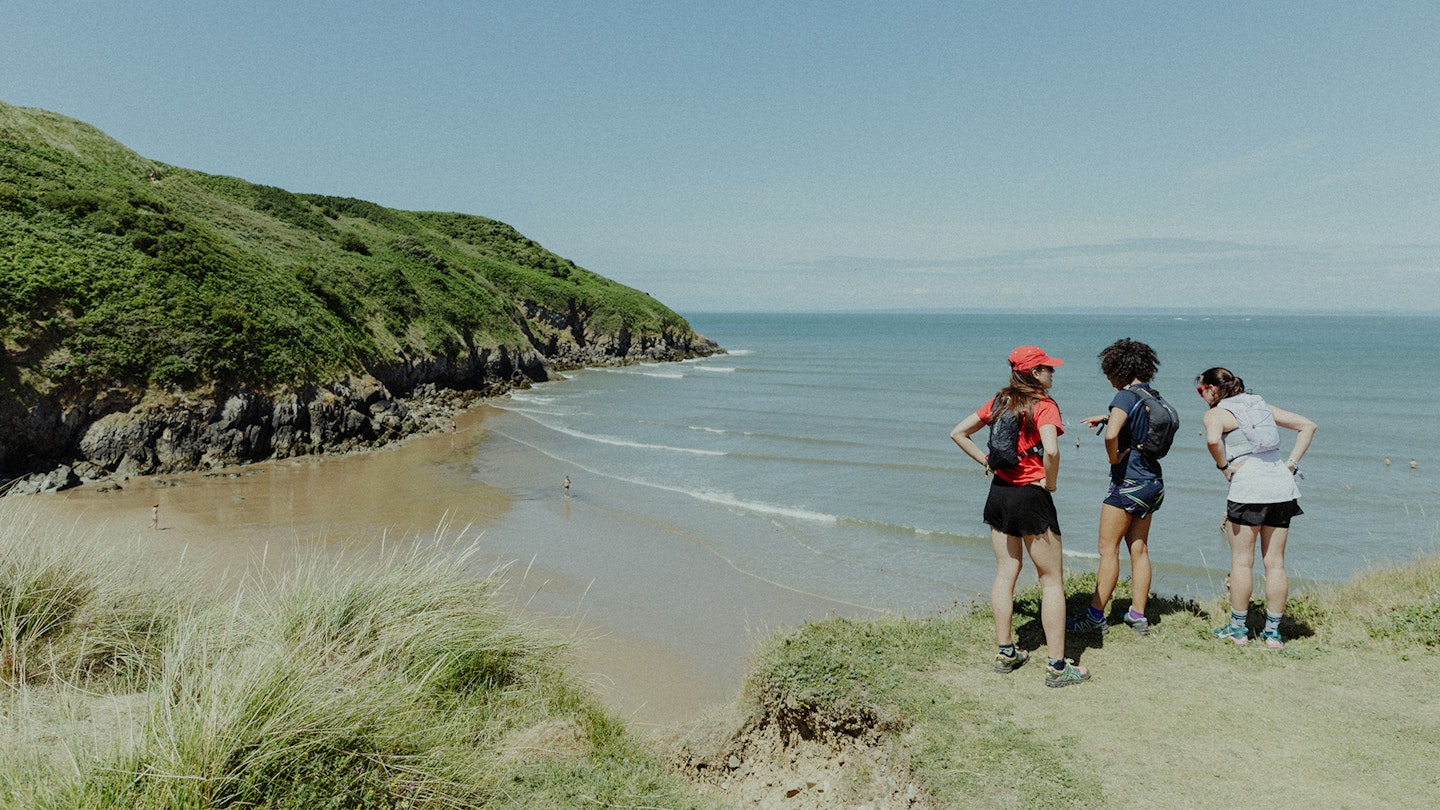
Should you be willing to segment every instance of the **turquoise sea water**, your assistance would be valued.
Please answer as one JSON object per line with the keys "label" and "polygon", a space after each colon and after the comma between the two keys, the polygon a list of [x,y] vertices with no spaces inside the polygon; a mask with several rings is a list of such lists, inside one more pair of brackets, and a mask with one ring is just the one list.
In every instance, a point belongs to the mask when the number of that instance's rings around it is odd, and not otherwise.
{"label": "turquoise sea water", "polygon": [[[1066,420],[1057,502],[1070,569],[1094,569],[1097,520],[1107,475],[1102,442],[1077,420],[1104,410],[1114,392],[1098,371],[1097,351],[1117,338],[1132,337],[1155,346],[1163,364],[1154,384],[1181,412],[1182,429],[1164,465],[1168,499],[1155,518],[1151,541],[1156,591],[1207,598],[1219,594],[1229,559],[1218,530],[1226,489],[1198,435],[1204,405],[1192,388],[1195,375],[1209,366],[1225,365],[1270,402],[1313,418],[1321,428],[1303,466],[1302,515],[1293,526],[1288,555],[1292,578],[1340,582],[1380,560],[1407,560],[1440,547],[1440,443],[1435,436],[1440,317],[839,314],[699,314],[689,320],[729,353],[696,361],[582,371],[507,397],[476,463],[476,476],[528,500],[552,497],[563,474],[573,477],[576,499],[642,519],[710,549],[744,572],[795,589],[852,604],[920,613],[986,594],[995,564],[980,513],[989,480],[947,437],[955,423],[989,397],[1008,375],[1005,357],[1016,344],[1037,344],[1065,361],[1052,390]],[[541,466],[506,463],[511,452],[542,458]]]}

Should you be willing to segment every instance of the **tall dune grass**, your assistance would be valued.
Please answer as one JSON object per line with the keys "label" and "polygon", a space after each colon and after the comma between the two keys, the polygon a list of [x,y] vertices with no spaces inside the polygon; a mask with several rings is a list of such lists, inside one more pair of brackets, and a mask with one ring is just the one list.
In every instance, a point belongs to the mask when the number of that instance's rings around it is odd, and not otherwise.
{"label": "tall dune grass", "polygon": [[190,599],[186,589],[178,586],[163,590],[147,587],[133,556],[127,556],[124,549],[79,536],[73,528],[42,523],[31,511],[6,499],[0,518],[0,680],[19,685],[59,681],[92,685],[146,681],[153,676],[165,643]]}
{"label": "tall dune grass", "polygon": [[[448,808],[604,804],[690,807],[696,799],[569,678],[558,663],[561,641],[520,623],[495,601],[496,580],[475,575],[472,551],[426,551],[411,543],[370,563],[313,557],[287,571],[246,580],[227,600],[180,598],[186,589],[167,579],[148,585],[107,579],[117,568],[89,551],[76,554],[76,537],[49,537],[48,528],[31,520],[0,529],[0,569],[6,577],[5,647],[13,664],[4,676],[17,692],[55,685],[91,689],[101,682],[142,695],[150,707],[134,727],[118,730],[110,744],[72,752],[68,763],[37,775],[35,764],[0,768],[0,804],[45,808]],[[534,729],[566,729],[551,750],[533,751]],[[0,518],[14,509],[0,499]]]}

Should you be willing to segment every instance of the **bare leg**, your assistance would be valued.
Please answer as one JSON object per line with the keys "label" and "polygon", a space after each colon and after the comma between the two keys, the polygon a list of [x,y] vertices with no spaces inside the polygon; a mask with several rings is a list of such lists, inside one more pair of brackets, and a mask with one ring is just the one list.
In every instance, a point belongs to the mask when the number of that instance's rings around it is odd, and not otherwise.
{"label": "bare leg", "polygon": [[1063,556],[1061,536],[1051,531],[1044,534],[1024,537],[1024,541],[1036,569],[1042,590],[1041,619],[1046,639],[1047,656],[1052,659],[1063,659],[1065,646],[1065,602],[1063,584]]}
{"label": "bare leg", "polygon": [[1230,577],[1230,601],[1232,610],[1239,612],[1248,611],[1249,601],[1253,591],[1253,572],[1256,536],[1258,532],[1258,527],[1238,525],[1232,521],[1225,524],[1228,529],[1232,555],[1232,561]]}
{"label": "bare leg", "polygon": [[1092,607],[1103,612],[1110,599],[1118,583],[1120,566],[1119,557],[1119,546],[1132,521],[1132,516],[1120,508],[1110,504],[1103,504],[1100,518],[1098,548],[1100,559],[1097,571],[1097,580],[1096,591],[1092,599]]}
{"label": "bare leg", "polygon": [[995,625],[997,644],[1004,645],[1012,643],[1012,623],[1014,607],[1014,590],[1023,565],[1021,538],[1010,536],[992,528],[992,544],[997,564],[997,573],[992,586],[991,604]]}
{"label": "bare leg", "polygon": [[1288,595],[1288,578],[1284,565],[1284,557],[1286,542],[1288,538],[1288,528],[1263,527],[1260,532],[1262,558],[1265,572],[1266,611],[1274,615],[1283,615]]}
{"label": "bare leg", "polygon": [[1152,581],[1152,567],[1148,552],[1148,535],[1154,513],[1142,518],[1133,518],[1126,535],[1126,539],[1131,561],[1132,585],[1132,608],[1135,612],[1144,613],[1148,605],[1148,596]]}

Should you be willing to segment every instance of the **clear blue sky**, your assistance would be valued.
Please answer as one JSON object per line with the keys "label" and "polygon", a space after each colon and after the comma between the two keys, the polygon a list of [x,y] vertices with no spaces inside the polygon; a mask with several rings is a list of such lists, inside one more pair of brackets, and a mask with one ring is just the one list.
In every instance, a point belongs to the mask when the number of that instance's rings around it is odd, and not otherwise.
{"label": "clear blue sky", "polygon": [[91,123],[148,158],[297,191],[356,197],[399,208],[460,211],[504,220],[555,252],[685,311],[1119,306],[1391,309],[1440,312],[1440,2],[1277,3],[653,2],[190,2],[46,2],[10,4],[0,16],[0,102],[52,110]]}

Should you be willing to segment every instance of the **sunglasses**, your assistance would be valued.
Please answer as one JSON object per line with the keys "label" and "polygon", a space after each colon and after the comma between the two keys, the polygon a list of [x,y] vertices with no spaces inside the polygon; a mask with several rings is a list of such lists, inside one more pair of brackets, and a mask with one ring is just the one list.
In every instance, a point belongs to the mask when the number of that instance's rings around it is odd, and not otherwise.
{"label": "sunglasses", "polygon": [[1212,387],[1214,386],[1202,385],[1197,385],[1195,389],[1198,395],[1200,395],[1203,399],[1205,389]]}

